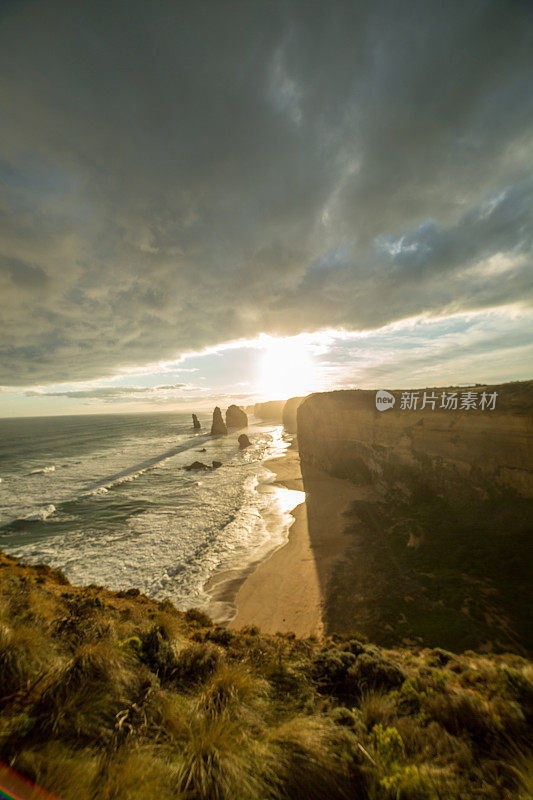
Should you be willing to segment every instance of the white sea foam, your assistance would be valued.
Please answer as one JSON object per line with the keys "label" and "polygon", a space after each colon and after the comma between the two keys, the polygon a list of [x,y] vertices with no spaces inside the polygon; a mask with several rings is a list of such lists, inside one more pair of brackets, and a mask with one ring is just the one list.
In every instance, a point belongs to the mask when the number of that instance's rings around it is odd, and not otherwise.
{"label": "white sea foam", "polygon": [[55,472],[55,468],[56,469],[54,465],[50,466],[48,466],[41,468],[37,468],[33,470],[31,470],[29,474],[32,475],[44,474],[48,473]]}
{"label": "white sea foam", "polygon": [[108,493],[108,488],[104,487],[105,486],[100,486],[88,492],[84,493],[79,497],[83,499],[95,496],[100,496],[104,495]]}
{"label": "white sea foam", "polygon": [[50,504],[22,518],[27,521],[44,521],[52,514],[57,510],[53,504]]}
{"label": "white sea foam", "polygon": [[96,492],[100,489],[104,489],[107,491],[112,488],[120,486],[126,483],[130,483],[144,473],[147,470],[140,470],[133,473],[126,475],[124,475],[111,481],[103,486],[97,488],[92,492]]}
{"label": "white sea foam", "polygon": [[[253,446],[241,452],[234,437],[191,439],[190,434],[154,439],[135,434],[116,448],[104,447],[85,454],[82,461],[75,457],[43,482],[22,476],[16,481],[10,481],[4,512],[16,510],[18,519],[45,521],[57,508],[56,524],[47,526],[48,535],[31,525],[4,533],[2,548],[32,563],[44,561],[64,570],[71,581],[80,584],[94,582],[116,589],[134,586],[159,599],[169,597],[178,607],[203,606],[210,600],[203,587],[215,571],[244,567],[286,542],[291,517],[288,511],[301,501],[300,493],[266,485],[273,476],[261,459],[282,454],[288,445],[279,426],[249,427]],[[224,467],[197,475],[182,470],[191,460],[191,448],[201,444],[206,447],[206,460],[221,460]],[[63,453],[56,463],[64,463]],[[97,503],[86,502],[93,497]]]}

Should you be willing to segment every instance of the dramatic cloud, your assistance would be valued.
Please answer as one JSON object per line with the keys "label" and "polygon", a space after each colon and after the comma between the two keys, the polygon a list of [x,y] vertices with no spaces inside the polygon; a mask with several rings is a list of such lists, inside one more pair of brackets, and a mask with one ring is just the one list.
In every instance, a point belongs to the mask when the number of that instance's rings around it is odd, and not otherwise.
{"label": "dramatic cloud", "polygon": [[24,394],[28,397],[66,397],[76,399],[86,398],[95,399],[113,400],[117,398],[123,399],[127,397],[136,397],[147,393],[152,394],[160,392],[169,393],[175,393],[175,390],[187,388],[185,384],[175,384],[150,387],[122,386],[100,387],[96,387],[88,389],[82,389],[58,391],[45,391],[27,390]]}
{"label": "dramatic cloud", "polygon": [[19,386],[96,378],[265,332],[286,335],[330,327],[367,330],[421,314],[431,317],[479,309],[531,304],[533,177],[533,18],[530,4],[518,1],[302,2],[66,2],[5,2],[0,11],[2,126],[0,134],[0,290],[1,302],[0,384]]}

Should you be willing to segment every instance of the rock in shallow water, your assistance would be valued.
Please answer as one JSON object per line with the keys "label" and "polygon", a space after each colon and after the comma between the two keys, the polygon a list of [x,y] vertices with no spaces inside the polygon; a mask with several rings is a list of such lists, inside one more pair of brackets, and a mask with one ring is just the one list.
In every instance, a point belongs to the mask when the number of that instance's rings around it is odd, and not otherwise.
{"label": "rock in shallow water", "polygon": [[247,435],[246,434],[242,434],[238,437],[238,441],[240,448],[245,448],[251,445],[251,443]]}

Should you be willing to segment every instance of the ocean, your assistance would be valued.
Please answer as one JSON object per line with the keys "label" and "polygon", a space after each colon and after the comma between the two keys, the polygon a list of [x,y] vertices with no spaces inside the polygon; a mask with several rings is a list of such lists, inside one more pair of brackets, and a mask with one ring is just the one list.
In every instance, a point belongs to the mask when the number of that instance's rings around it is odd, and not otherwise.
{"label": "ocean", "polygon": [[[241,568],[259,560],[285,542],[292,519],[289,511],[303,499],[302,493],[271,485],[275,476],[268,470],[268,459],[283,454],[293,438],[281,426],[252,422],[247,432],[252,445],[240,451],[236,431],[215,439],[209,435],[211,415],[199,415],[203,429],[194,432],[189,412],[6,419],[0,421],[0,549],[30,563],[44,562],[64,571],[73,584],[99,584],[115,590],[134,587],[157,599],[168,598],[180,609],[209,607],[210,598],[204,587],[209,578],[221,570]],[[196,459],[210,465],[214,459],[223,462],[220,468],[207,471],[187,471],[182,468]]]}

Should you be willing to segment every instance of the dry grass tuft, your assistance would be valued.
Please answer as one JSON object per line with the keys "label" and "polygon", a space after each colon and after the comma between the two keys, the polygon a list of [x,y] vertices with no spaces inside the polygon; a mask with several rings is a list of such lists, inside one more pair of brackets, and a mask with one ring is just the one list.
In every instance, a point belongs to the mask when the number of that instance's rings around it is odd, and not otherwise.
{"label": "dry grass tuft", "polygon": [[390,723],[395,717],[397,713],[397,708],[393,697],[378,691],[368,691],[363,694],[360,703],[360,707],[362,719],[367,729],[371,731],[374,726],[379,723],[386,725]]}
{"label": "dry grass tuft", "polygon": [[246,744],[246,739],[238,725],[222,715],[215,717],[197,714],[190,719],[175,742],[176,748],[174,759],[177,776],[177,789],[187,797],[205,800],[233,800],[240,797],[252,800],[267,797],[267,786],[256,769],[252,769],[252,758]]}
{"label": "dry grass tuft", "polygon": [[255,678],[247,668],[239,664],[221,664],[206,683],[205,687],[199,697],[199,704],[212,714],[219,714],[225,711],[238,710],[243,706],[253,704],[257,699],[266,695],[267,689],[266,681]]}

